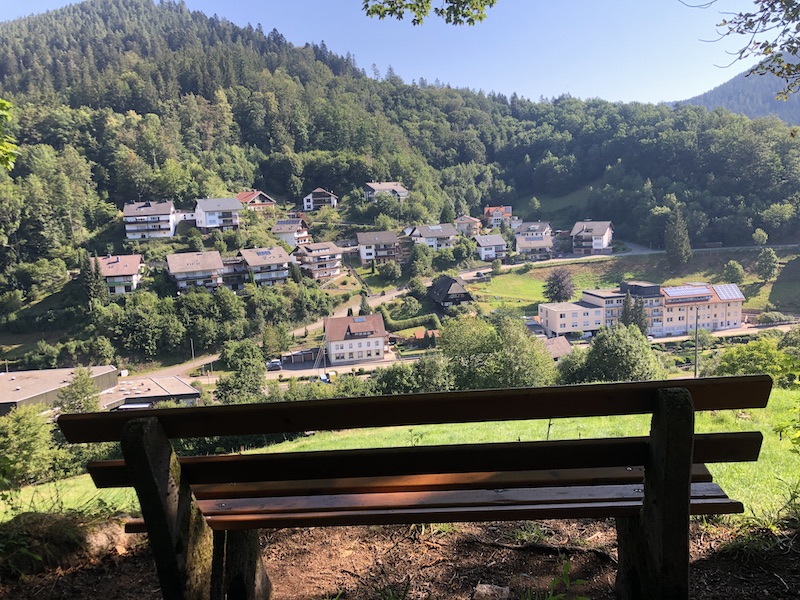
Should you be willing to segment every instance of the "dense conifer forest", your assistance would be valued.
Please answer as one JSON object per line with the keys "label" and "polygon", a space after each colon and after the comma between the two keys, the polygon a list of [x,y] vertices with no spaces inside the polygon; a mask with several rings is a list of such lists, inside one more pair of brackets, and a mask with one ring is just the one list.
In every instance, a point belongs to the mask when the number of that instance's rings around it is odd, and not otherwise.
{"label": "dense conifer forest", "polygon": [[[421,80],[406,83],[390,71],[380,77],[368,76],[352,56],[337,56],[320,45],[292,46],[278,31],[265,32],[261,25],[239,27],[218,16],[206,16],[172,0],[91,0],[55,11],[0,24],[0,95],[15,103],[12,131],[22,150],[12,173],[0,175],[0,268],[7,286],[14,265],[61,257],[69,267],[79,263],[74,249],[83,245],[103,253],[109,238],[101,233],[114,227],[125,201],[171,198],[180,207],[190,207],[197,198],[222,196],[254,187],[293,203],[318,185],[336,191],[351,221],[373,222],[379,209],[399,225],[438,222],[443,214],[478,213],[485,204],[509,203],[524,217],[546,217],[565,228],[576,218],[613,220],[618,237],[660,247],[667,218],[676,205],[682,210],[693,244],[748,242],[756,226],[765,229],[771,242],[787,240],[799,221],[800,143],[788,126],[774,118],[752,120],[723,110],[576,99],[566,96],[540,101],[453,88]],[[410,202],[381,207],[360,205],[361,184],[371,180],[400,180],[411,190]]]}

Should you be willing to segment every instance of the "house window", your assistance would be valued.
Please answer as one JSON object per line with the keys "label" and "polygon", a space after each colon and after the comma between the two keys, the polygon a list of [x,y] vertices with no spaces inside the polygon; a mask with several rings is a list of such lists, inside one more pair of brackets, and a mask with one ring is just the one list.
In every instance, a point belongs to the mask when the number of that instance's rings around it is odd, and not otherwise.
{"label": "house window", "polygon": [[558,326],[562,329],[565,329],[566,328],[566,324],[563,323]]}
{"label": "house window", "polygon": [[358,351],[358,358],[361,359],[363,358],[363,351]]}
{"label": "house window", "polygon": [[354,357],[354,354],[351,352],[348,353],[348,358],[351,359],[355,358]]}

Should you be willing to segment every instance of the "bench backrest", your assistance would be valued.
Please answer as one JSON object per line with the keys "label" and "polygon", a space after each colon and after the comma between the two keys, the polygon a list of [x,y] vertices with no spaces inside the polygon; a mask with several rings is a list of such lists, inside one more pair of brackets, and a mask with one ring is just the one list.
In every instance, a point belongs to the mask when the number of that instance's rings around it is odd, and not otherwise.
{"label": "bench backrest", "polygon": [[67,440],[74,443],[118,441],[127,422],[134,418],[157,417],[167,436],[174,439],[213,436],[263,434],[389,426],[522,420],[573,417],[607,416],[651,413],[658,390],[665,388],[686,388],[690,392],[696,411],[757,408],[766,407],[773,381],[766,375],[745,376],[552,387],[429,393],[388,396],[345,398],[286,403],[214,406],[105,413],[67,414],[59,416],[58,423]]}

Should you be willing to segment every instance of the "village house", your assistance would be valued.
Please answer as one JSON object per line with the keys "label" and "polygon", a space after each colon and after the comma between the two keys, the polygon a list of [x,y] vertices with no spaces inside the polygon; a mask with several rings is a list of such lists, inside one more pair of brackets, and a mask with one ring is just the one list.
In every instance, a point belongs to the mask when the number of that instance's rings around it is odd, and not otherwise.
{"label": "village house", "polygon": [[145,266],[142,261],[142,256],[138,254],[130,255],[109,255],[104,257],[94,258],[99,268],[100,275],[104,280],[110,294],[114,295],[128,293],[137,289],[141,280]]}
{"label": "village house", "polygon": [[328,360],[332,366],[361,361],[378,361],[382,359],[386,351],[388,334],[381,313],[370,315],[328,318],[324,320],[324,330],[326,349]]}
{"label": "village house", "polygon": [[573,243],[573,253],[580,255],[595,255],[612,254],[613,224],[609,221],[581,221],[575,223],[570,233]]}
{"label": "village house", "polygon": [[291,218],[287,219],[279,219],[271,229],[271,233],[291,247],[300,246],[311,243],[312,238],[308,231],[308,226],[304,220],[300,218]]}
{"label": "village house", "polygon": [[380,264],[391,261],[398,261],[401,255],[400,244],[398,236],[395,232],[385,231],[380,232],[358,232],[356,235],[358,246],[361,265],[369,264],[374,260],[376,264]]}
{"label": "village house", "polygon": [[207,234],[209,230],[218,228],[222,230],[239,229],[239,211],[243,210],[243,204],[235,197],[233,198],[201,199],[196,201],[195,215],[197,227]]}
{"label": "village house", "polygon": [[514,223],[519,221],[518,217],[513,216],[513,210],[511,206],[502,205],[500,206],[488,206],[484,207],[484,211],[482,216],[482,220],[486,227],[491,229],[498,228],[504,225],[511,227]]}
{"label": "village house", "polygon": [[376,202],[378,194],[386,194],[391,196],[400,201],[404,200],[408,195],[408,191],[403,185],[398,182],[369,182],[364,184],[365,202]]}
{"label": "village house", "polygon": [[276,200],[272,198],[268,195],[261,191],[255,190],[251,190],[249,191],[244,191],[237,194],[236,197],[242,204],[245,209],[258,212],[274,210],[277,204]]}
{"label": "village house", "polygon": [[492,261],[496,259],[504,259],[507,255],[507,243],[501,234],[492,234],[490,235],[478,235],[473,238],[477,244],[476,251],[480,259],[484,261]]}
{"label": "village house", "polygon": [[549,222],[524,222],[515,231],[515,240],[516,252],[522,257],[527,260],[534,260],[548,258],[551,254],[553,250],[553,233]]}
{"label": "village house", "polygon": [[428,296],[435,302],[444,308],[451,306],[456,306],[473,301],[473,297],[466,289],[464,280],[460,277],[441,276],[428,289]]}
{"label": "village house", "polygon": [[200,286],[212,290],[223,285],[223,274],[224,266],[220,253],[216,251],[209,251],[205,252],[193,252],[170,254],[166,256],[168,274],[176,283],[179,290]]}
{"label": "village house", "polygon": [[250,281],[259,286],[265,285],[269,286],[287,282],[289,275],[289,263],[293,261],[286,251],[278,245],[267,248],[245,249],[240,250],[238,254],[241,260],[243,269],[247,272]]}
{"label": "village house", "polygon": [[303,207],[304,211],[310,211],[317,210],[323,207],[337,208],[338,198],[335,194],[319,187],[303,198]]}
{"label": "village house", "polygon": [[177,223],[180,219],[175,209],[173,202],[169,201],[151,202],[138,202],[126,204],[123,209],[123,221],[127,239],[139,239],[166,238],[174,236]]}
{"label": "village house", "polygon": [[466,237],[471,238],[481,233],[482,227],[482,223],[480,219],[466,215],[461,215],[454,220],[454,224],[457,231]]}
{"label": "village house", "polygon": [[296,258],[304,275],[316,280],[335,277],[341,274],[342,258],[342,250],[333,242],[308,243],[297,247],[292,253]]}
{"label": "village house", "polygon": [[452,223],[444,223],[435,225],[423,225],[410,228],[408,236],[414,243],[427,245],[434,250],[438,250],[453,247],[458,233]]}

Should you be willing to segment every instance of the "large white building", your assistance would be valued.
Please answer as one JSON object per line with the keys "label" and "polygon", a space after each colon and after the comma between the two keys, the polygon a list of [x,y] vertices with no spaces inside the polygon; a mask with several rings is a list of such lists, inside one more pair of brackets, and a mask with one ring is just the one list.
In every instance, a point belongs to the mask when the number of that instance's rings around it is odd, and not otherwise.
{"label": "large white building", "polygon": [[381,314],[372,314],[368,315],[324,319],[325,340],[328,360],[331,365],[344,364],[369,360],[376,361],[382,359],[386,351],[388,334]]}
{"label": "large white building", "polygon": [[137,239],[166,238],[174,236],[177,223],[180,219],[171,200],[159,202],[139,202],[126,204],[123,209],[123,221],[127,239]]}
{"label": "large white building", "polygon": [[295,248],[293,254],[296,258],[304,275],[310,277],[315,280],[335,277],[341,274],[342,258],[342,250],[333,242],[309,243]]}
{"label": "large white building", "polygon": [[602,326],[614,326],[619,324],[626,295],[630,293],[632,298],[643,301],[648,323],[647,334],[655,336],[684,335],[693,332],[695,328],[716,331],[741,327],[743,295],[736,284],[713,285],[693,283],[680,286],[662,287],[649,282],[632,281],[622,283],[620,288],[612,289],[584,290],[580,302],[546,303],[539,304],[539,320],[548,337],[576,332],[594,333]]}

